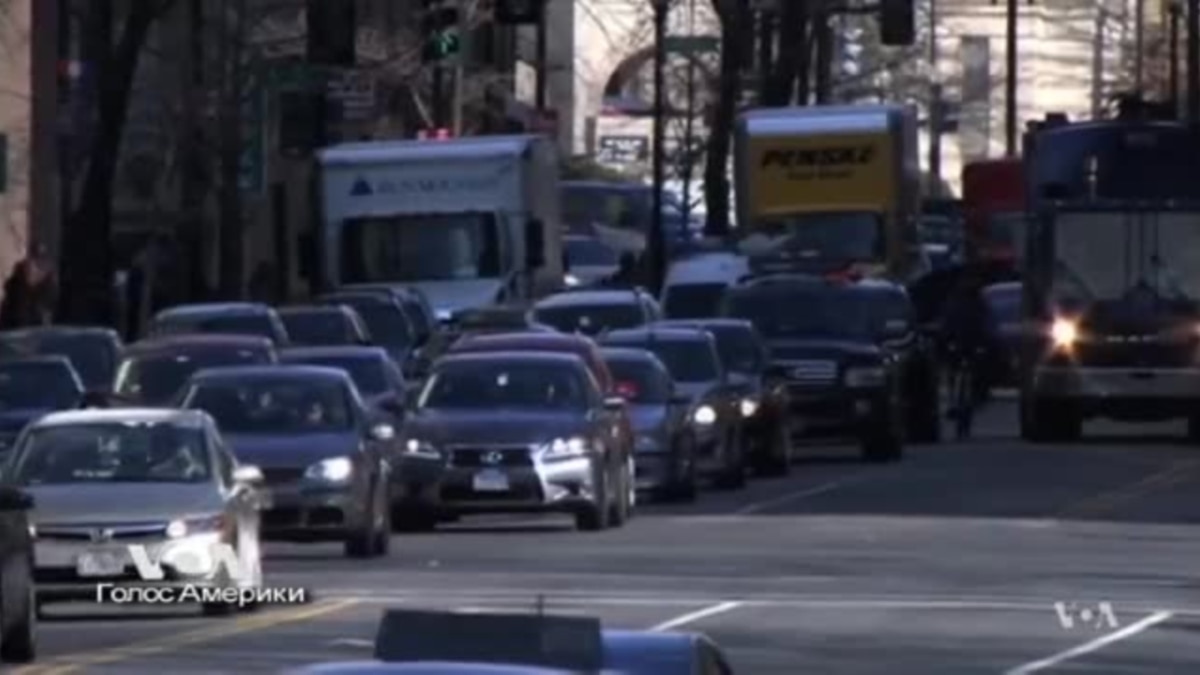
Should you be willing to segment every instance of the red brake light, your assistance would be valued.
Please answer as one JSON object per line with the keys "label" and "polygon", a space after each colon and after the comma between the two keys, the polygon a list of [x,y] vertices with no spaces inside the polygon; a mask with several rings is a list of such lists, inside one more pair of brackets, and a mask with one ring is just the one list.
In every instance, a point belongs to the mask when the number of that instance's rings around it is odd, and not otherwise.
{"label": "red brake light", "polygon": [[640,390],[634,382],[617,382],[614,389],[617,395],[627,399],[635,399]]}

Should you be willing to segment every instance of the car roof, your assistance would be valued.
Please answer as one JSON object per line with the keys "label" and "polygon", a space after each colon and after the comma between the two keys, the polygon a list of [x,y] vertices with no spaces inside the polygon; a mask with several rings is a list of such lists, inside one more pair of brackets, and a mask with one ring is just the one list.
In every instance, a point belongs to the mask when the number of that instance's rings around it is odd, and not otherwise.
{"label": "car roof", "polygon": [[638,328],[615,330],[608,333],[601,339],[602,343],[624,343],[679,342],[703,342],[712,341],[712,335],[706,330],[701,328],[663,327],[647,326]]}
{"label": "car roof", "polygon": [[299,359],[344,358],[381,359],[390,358],[388,352],[382,347],[363,345],[332,345],[330,346],[309,346],[288,348],[281,351],[279,356],[283,360]]}
{"label": "car roof", "polygon": [[698,328],[702,329],[717,328],[737,328],[749,331],[754,331],[753,322],[743,319],[728,317],[712,318],[680,319],[670,319],[653,322],[652,327],[677,328]]}
{"label": "car roof", "polygon": [[435,367],[463,363],[490,363],[494,362],[556,364],[579,366],[586,369],[586,364],[578,354],[558,352],[518,351],[497,350],[493,351],[462,353],[453,353],[442,356],[435,362]]}
{"label": "car roof", "polygon": [[238,302],[224,302],[222,303],[198,303],[179,305],[162,310],[154,317],[160,319],[230,313],[243,314],[268,314],[273,311],[270,306],[260,303]]}
{"label": "car roof", "polygon": [[695,672],[691,667],[695,659],[696,643],[707,638],[695,633],[677,632],[658,632],[604,629],[605,666],[617,671],[634,672],[653,672],[667,674]]}
{"label": "car roof", "polygon": [[191,351],[224,348],[229,349],[261,349],[268,352],[275,348],[271,339],[261,336],[210,333],[212,334],[191,334],[169,335],[146,338],[126,346],[125,355],[177,351],[186,352]]}
{"label": "car roof", "polygon": [[60,426],[105,423],[170,423],[199,428],[203,427],[207,418],[206,413],[198,410],[184,410],[169,408],[135,408],[91,409],[54,412],[42,417],[34,423],[34,427]]}
{"label": "car roof", "polygon": [[307,304],[305,305],[289,305],[278,308],[277,312],[282,316],[293,314],[334,314],[345,315],[353,309],[345,306],[334,304]]}
{"label": "car roof", "polygon": [[648,364],[659,364],[660,360],[652,353],[643,349],[626,347],[614,347],[606,346],[600,348],[600,354],[605,361],[617,361],[636,362]]}
{"label": "car roof", "polygon": [[595,306],[621,304],[635,304],[641,301],[644,296],[643,292],[637,289],[624,289],[620,290],[610,289],[589,289],[584,290],[556,293],[540,300],[534,306],[534,310],[549,309],[562,307]]}
{"label": "car roof", "polygon": [[54,365],[63,367],[71,370],[73,367],[70,359],[61,355],[30,355],[13,358],[8,358],[0,359],[0,367],[15,365]]}
{"label": "car roof", "polygon": [[341,301],[357,301],[365,303],[394,306],[400,301],[394,294],[382,289],[360,289],[358,290],[345,290],[326,293],[318,296],[318,300],[330,303],[337,303]]}
{"label": "car roof", "polygon": [[0,339],[7,337],[16,337],[69,336],[105,337],[103,338],[120,337],[114,329],[102,326],[87,326],[53,325],[51,326],[39,326],[0,331]]}
{"label": "car roof", "polygon": [[578,675],[573,671],[518,665],[505,665],[456,662],[437,662],[429,661],[404,663],[398,662],[366,661],[353,661],[337,663],[325,663],[284,671],[293,675]]}
{"label": "car roof", "polygon": [[595,343],[585,336],[556,332],[505,332],[485,334],[466,335],[449,348],[452,353],[472,351],[511,349],[518,350],[542,349],[551,350],[561,350],[565,349],[576,351],[593,347]]}
{"label": "car roof", "polygon": [[245,378],[312,380],[327,380],[348,381],[349,377],[343,369],[303,364],[252,364],[250,365],[224,366],[204,369],[192,376],[195,381],[222,380]]}

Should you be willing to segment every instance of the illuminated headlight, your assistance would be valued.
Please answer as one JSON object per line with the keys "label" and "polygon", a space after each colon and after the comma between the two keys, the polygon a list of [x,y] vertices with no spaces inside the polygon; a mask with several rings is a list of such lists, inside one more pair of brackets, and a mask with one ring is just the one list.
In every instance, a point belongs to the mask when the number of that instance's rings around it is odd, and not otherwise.
{"label": "illuminated headlight", "polygon": [[540,452],[543,459],[560,459],[578,457],[585,455],[588,449],[586,440],[580,437],[571,437],[569,438],[557,438],[543,446]]}
{"label": "illuminated headlight", "polygon": [[706,426],[714,424],[717,420],[717,415],[716,411],[712,406],[704,405],[696,409],[692,416],[692,421],[699,425]]}
{"label": "illuminated headlight", "polygon": [[224,529],[224,517],[220,515],[209,516],[209,517],[174,520],[168,524],[165,533],[168,538],[177,539],[192,535],[220,532]]}
{"label": "illuminated headlight", "polygon": [[566,274],[564,277],[564,284],[569,287],[576,287],[582,284],[581,280],[577,277],[571,274]]}
{"label": "illuminated headlight", "polygon": [[759,402],[752,398],[743,398],[738,405],[742,416],[747,418],[755,415],[759,408]]}
{"label": "illuminated headlight", "polygon": [[880,386],[884,383],[886,375],[883,368],[875,367],[861,367],[857,368],[851,368],[846,371],[844,378],[845,385],[854,388],[867,388]]}
{"label": "illuminated headlight", "polygon": [[1078,340],[1078,330],[1075,322],[1065,319],[1055,319],[1051,327],[1050,335],[1055,347],[1060,348],[1069,348]]}
{"label": "illuminated headlight", "polygon": [[348,480],[353,472],[353,462],[347,457],[338,457],[324,460],[312,465],[306,470],[305,478],[332,483],[339,483]]}
{"label": "illuminated headlight", "polygon": [[406,441],[405,449],[408,454],[427,455],[438,455],[437,450],[429,443],[419,439],[411,438]]}
{"label": "illuminated headlight", "polygon": [[453,314],[451,310],[445,309],[439,309],[435,311],[436,319],[440,322],[447,322],[451,320]]}

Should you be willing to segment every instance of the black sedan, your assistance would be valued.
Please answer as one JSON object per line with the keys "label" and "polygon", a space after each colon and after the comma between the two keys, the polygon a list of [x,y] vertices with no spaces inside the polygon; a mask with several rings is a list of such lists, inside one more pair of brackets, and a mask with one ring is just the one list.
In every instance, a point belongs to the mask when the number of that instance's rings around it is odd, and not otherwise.
{"label": "black sedan", "polygon": [[634,430],[635,476],[637,489],[650,491],[669,499],[692,502],[697,496],[698,480],[694,445],[688,442],[687,412],[691,397],[676,394],[674,381],[666,367],[653,353],[638,349],[609,348],[602,350],[602,356],[613,376],[615,393],[626,400],[628,414]]}
{"label": "black sedan", "polygon": [[30,515],[34,502],[27,494],[13,486],[0,486],[0,587],[4,591],[0,596],[0,663],[28,663],[35,659],[37,618],[33,569],[34,561],[34,538]]}
{"label": "black sedan", "polygon": [[748,458],[753,468],[762,475],[771,476],[787,475],[792,461],[791,439],[786,390],[777,379],[768,375],[769,360],[765,343],[750,321],[727,318],[708,319],[663,321],[656,325],[699,328],[714,335],[719,356],[732,384],[740,393],[739,408],[744,421]]}
{"label": "black sedan", "polygon": [[93,326],[39,326],[0,333],[0,352],[7,356],[23,357],[41,355],[67,357],[77,372],[85,388],[90,392],[102,393],[110,391],[122,350],[122,342],[117,332],[109,328]]}
{"label": "black sedan", "polygon": [[401,302],[394,296],[376,291],[341,291],[320,296],[317,301],[323,304],[349,306],[357,312],[369,328],[373,341],[387,350],[394,360],[404,368],[413,368],[414,349],[417,341],[416,331]]}
{"label": "black sedan", "polygon": [[441,483],[436,506],[444,513],[556,512],[573,514],[579,530],[598,530],[625,523],[636,497],[627,451],[613,439],[619,438],[623,399],[605,399],[583,360],[576,355],[528,352],[497,352],[445,356],[436,365],[406,426],[408,453],[444,458],[449,466]]}
{"label": "black sedan", "polygon": [[237,335],[179,335],[138,341],[127,347],[115,380],[113,404],[141,406],[161,406],[172,402],[193,373],[201,369],[228,366],[273,363],[278,360],[273,342],[265,337]]}
{"label": "black sedan", "polygon": [[699,473],[712,477],[721,488],[740,488],[745,485],[747,464],[744,443],[743,420],[740,407],[741,397],[721,363],[713,336],[709,332],[697,329],[644,327],[610,332],[600,342],[601,346],[640,349],[651,352],[665,364],[675,383],[676,391],[690,399],[688,442],[694,444]]}
{"label": "black sedan", "polygon": [[305,346],[368,345],[373,344],[369,329],[363,320],[353,308],[339,305],[301,305],[284,307],[277,310],[285,327],[292,345]]}
{"label": "black sedan", "polygon": [[59,356],[42,356],[8,361],[0,361],[0,456],[8,452],[19,434],[29,423],[50,412],[79,408],[84,402],[84,389],[79,377],[67,359]]}
{"label": "black sedan", "polygon": [[396,436],[392,425],[377,422],[347,373],[337,369],[295,365],[268,365],[209,369],[194,374],[185,389],[180,407],[205,410],[213,417],[239,460],[260,467],[271,496],[271,507],[263,513],[262,538],[290,541],[344,541],[347,557],[368,557],[387,554],[390,541],[389,446]]}
{"label": "black sedan", "polygon": [[149,332],[150,336],[197,334],[221,334],[246,335],[266,337],[280,347],[288,346],[289,340],[285,326],[276,311],[269,306],[256,303],[231,302],[227,303],[203,303],[180,305],[160,311],[153,319]]}
{"label": "black sedan", "polygon": [[880,342],[883,321],[875,293],[857,284],[798,276],[782,278],[761,278],[729,289],[723,309],[730,316],[751,321],[769,343],[772,372],[786,382],[790,410],[799,433],[809,438],[832,438],[851,436],[858,441],[865,457],[874,461],[888,461],[902,457],[904,436],[903,370]]}

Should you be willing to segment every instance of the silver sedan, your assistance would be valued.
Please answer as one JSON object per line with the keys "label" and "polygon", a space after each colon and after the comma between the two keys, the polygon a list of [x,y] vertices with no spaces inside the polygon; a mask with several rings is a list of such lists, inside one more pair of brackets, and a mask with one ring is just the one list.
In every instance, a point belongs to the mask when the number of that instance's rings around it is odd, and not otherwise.
{"label": "silver sedan", "polygon": [[34,497],[35,573],[38,603],[59,600],[115,601],[119,598],[176,597],[185,602],[199,602],[207,614],[222,614],[242,606],[262,585],[259,515],[264,497],[257,487],[263,477],[258,467],[239,465],[224,444],[212,419],[204,412],[137,408],[52,413],[31,424],[20,436],[5,468],[7,479],[25,488]]}

